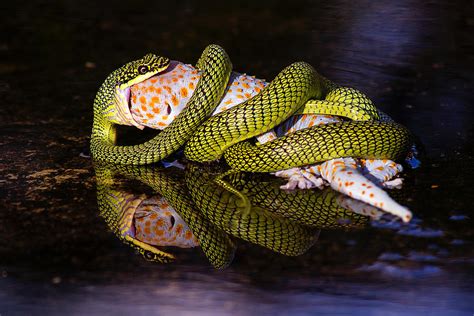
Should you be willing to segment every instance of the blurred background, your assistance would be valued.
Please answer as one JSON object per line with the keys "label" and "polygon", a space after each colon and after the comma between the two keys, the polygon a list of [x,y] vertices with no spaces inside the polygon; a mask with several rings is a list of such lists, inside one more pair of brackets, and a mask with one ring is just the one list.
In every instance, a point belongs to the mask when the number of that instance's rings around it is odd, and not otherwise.
{"label": "blurred background", "polygon": [[[1,3],[0,75],[0,189],[0,315],[131,312],[138,314],[176,312],[199,314],[308,313],[316,312],[362,314],[384,312],[412,314],[472,314],[473,238],[474,154],[472,93],[474,57],[474,10],[472,1],[257,1],[99,1],[36,1]],[[92,102],[97,89],[108,74],[122,64],[150,52],[193,64],[208,43],[220,44],[228,52],[235,70],[270,80],[283,68],[294,61],[305,60],[333,81],[362,90],[382,109],[413,131],[420,141],[424,152],[422,168],[406,174],[406,202],[424,225],[402,235],[398,229],[374,227],[355,232],[322,232],[319,242],[306,254],[297,258],[286,258],[247,244],[240,245],[234,264],[226,271],[213,271],[199,251],[184,255],[184,261],[174,265],[158,265],[146,262],[113,237],[97,214],[94,175],[90,159],[81,157],[88,145],[92,119]]]}

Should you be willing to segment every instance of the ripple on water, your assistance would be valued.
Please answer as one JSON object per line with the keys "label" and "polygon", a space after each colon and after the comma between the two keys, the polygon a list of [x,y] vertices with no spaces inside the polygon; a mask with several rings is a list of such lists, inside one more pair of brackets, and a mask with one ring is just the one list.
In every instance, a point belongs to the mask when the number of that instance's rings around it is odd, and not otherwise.
{"label": "ripple on water", "polygon": [[372,221],[371,226],[376,228],[383,229],[389,229],[395,231],[400,235],[417,237],[424,238],[432,238],[443,237],[445,233],[441,230],[421,226],[422,220],[415,218],[409,223],[402,223],[399,221],[393,220],[389,220],[384,216],[383,220]]}
{"label": "ripple on water", "polygon": [[439,267],[434,265],[410,266],[399,266],[394,264],[383,262],[378,261],[369,265],[364,265],[358,269],[359,271],[366,272],[371,272],[379,274],[384,277],[398,279],[412,280],[420,278],[436,277],[441,275],[444,271]]}

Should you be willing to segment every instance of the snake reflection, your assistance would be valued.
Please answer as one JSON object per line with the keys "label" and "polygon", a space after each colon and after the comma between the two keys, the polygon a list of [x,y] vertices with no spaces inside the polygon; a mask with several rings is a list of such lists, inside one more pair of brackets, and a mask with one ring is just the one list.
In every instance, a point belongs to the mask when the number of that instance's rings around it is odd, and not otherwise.
{"label": "snake reflection", "polygon": [[[229,183],[245,194],[251,203],[250,212],[245,212],[239,197],[221,187],[213,180],[222,172],[217,165],[204,167],[189,163],[185,170],[174,168],[163,169],[149,166],[126,166],[100,163],[95,166],[97,181],[97,196],[100,215],[106,220],[108,226],[120,239],[140,252],[146,259],[166,263],[174,260],[175,256],[161,249],[165,245],[186,248],[200,246],[210,263],[216,268],[225,268],[232,262],[236,249],[235,238],[241,239],[264,247],[286,256],[299,256],[312,247],[318,238],[320,229],[339,228],[363,228],[369,221],[369,216],[376,217],[383,213],[373,207],[338,193],[328,188],[321,191],[298,191],[289,193],[281,189],[279,181],[267,175],[243,173],[232,174],[229,178]],[[122,177],[131,180],[137,180],[151,188],[157,194],[149,195],[138,193],[123,185]]]}

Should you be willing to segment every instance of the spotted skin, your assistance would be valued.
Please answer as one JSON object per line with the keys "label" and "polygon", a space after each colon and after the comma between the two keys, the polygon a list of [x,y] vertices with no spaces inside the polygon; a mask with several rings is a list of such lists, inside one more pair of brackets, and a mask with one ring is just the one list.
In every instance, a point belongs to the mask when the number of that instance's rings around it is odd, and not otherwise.
{"label": "spotted skin", "polygon": [[[227,267],[234,257],[235,245],[229,237],[206,219],[195,206],[187,191],[186,185],[182,181],[184,175],[180,175],[179,170],[172,173],[177,177],[158,169],[135,166],[101,163],[94,164],[97,182],[97,198],[100,215],[104,218],[109,227],[122,241],[135,249],[148,260],[166,263],[175,260],[175,256],[158,248],[154,236],[146,233],[147,222],[154,215],[164,214],[165,220],[169,220],[170,225],[158,222],[158,215],[155,224],[162,225],[169,229],[171,225],[171,217],[165,214],[168,210],[174,217],[175,211],[183,221],[181,222],[175,216],[175,228],[182,223],[185,241],[181,240],[184,245],[198,244],[192,238],[187,242],[188,230],[192,232],[199,242],[200,247],[213,266],[219,269]],[[160,197],[149,197],[144,194],[132,194],[115,185],[120,183],[115,179],[118,174],[134,180],[138,180],[151,187]],[[145,234],[140,233],[141,240],[136,237],[137,230],[143,230]],[[171,233],[177,231],[172,229],[169,235],[168,244],[173,237]],[[176,237],[173,244],[183,238]],[[137,210],[140,211],[137,218],[135,214]]]}
{"label": "spotted skin", "polygon": [[353,198],[367,203],[399,217],[406,222],[410,221],[412,217],[411,213],[407,208],[400,205],[393,200],[387,193],[365,177],[359,172],[357,164],[355,160],[351,158],[340,158],[325,162],[321,168],[321,174],[323,178],[329,182],[332,188]]}
{"label": "spotted skin", "polygon": [[135,122],[131,114],[121,121],[113,120],[109,112],[129,112],[128,93],[130,87],[158,73],[166,70],[170,64],[169,59],[152,55],[152,64],[143,75],[136,74],[137,70],[148,64],[148,59],[144,58],[126,64],[109,75],[102,85],[97,94],[94,103],[94,117],[90,147],[93,158],[97,161],[101,161],[127,165],[144,165],[159,161],[170,155],[186,143],[195,131],[212,112],[224,93],[225,85],[228,81],[232,67],[231,61],[224,50],[216,45],[208,45],[195,66],[202,70],[203,74],[197,84],[196,89],[190,99],[187,106],[175,120],[157,136],[142,144],[131,146],[116,146],[116,124],[123,124]]}
{"label": "spotted skin", "polygon": [[[170,124],[173,120],[186,106],[200,76],[200,72],[192,66],[173,61],[167,71],[131,87],[131,99],[130,105],[132,114],[138,123],[152,128],[161,129]],[[389,160],[360,160],[365,167],[364,171],[365,177],[360,173],[359,167],[352,171],[357,175],[343,183],[357,183],[350,189],[333,183],[335,178],[323,175],[329,175],[334,164],[341,162],[337,159],[328,161],[318,165],[306,166],[277,172],[277,176],[283,177],[289,180],[284,189],[323,187],[327,182],[336,190],[401,217],[405,220],[411,218],[411,213],[405,208],[397,204],[384,192],[377,187],[375,183],[385,183],[401,171],[401,166]],[[268,84],[262,80],[236,73],[232,73],[223,98],[213,114],[217,114],[239,104],[260,93]],[[275,129],[257,136],[258,141],[263,144],[306,128],[334,123],[342,123],[341,119],[335,116],[327,115],[304,114],[292,116]],[[375,188],[376,193],[366,195],[362,193],[361,184],[368,179],[373,179],[369,186]],[[332,101],[338,101],[336,94],[332,93]],[[342,173],[338,175],[344,179],[349,177]],[[358,193],[353,191],[360,189]]]}
{"label": "spotted skin", "polygon": [[[173,60],[167,70],[159,75],[146,80],[131,87],[130,107],[133,119],[141,125],[156,129],[163,129],[170,124],[184,109],[189,101],[195,90],[198,82],[201,77],[201,72],[189,65],[174,61]],[[231,108],[256,95],[268,84],[264,81],[242,74],[234,73],[231,74],[229,82],[224,92],[224,96],[213,112],[214,115]]]}
{"label": "spotted skin", "polygon": [[148,199],[144,200],[136,210],[134,214],[135,238],[150,245],[159,246],[173,246],[183,248],[189,248],[198,246],[199,242],[188,226],[181,217],[169,204],[164,197],[155,196]]}

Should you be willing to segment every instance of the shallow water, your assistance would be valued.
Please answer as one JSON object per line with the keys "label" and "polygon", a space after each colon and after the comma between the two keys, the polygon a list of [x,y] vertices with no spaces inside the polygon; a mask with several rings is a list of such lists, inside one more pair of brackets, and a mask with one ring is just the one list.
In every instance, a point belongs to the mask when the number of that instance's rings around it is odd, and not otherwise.
{"label": "shallow water", "polygon": [[[0,42],[1,149],[0,182],[0,315],[41,314],[167,313],[198,314],[389,314],[471,315],[473,311],[473,208],[474,184],[472,84],[474,59],[472,35],[474,26],[472,4],[461,1],[444,4],[440,1],[356,2],[342,1],[318,4],[303,1],[281,2],[242,2],[231,4],[208,2],[154,3],[139,1],[132,6],[108,2],[77,4],[71,1],[56,3],[32,1],[21,6],[0,4],[1,12],[9,12],[1,21],[3,37]],[[92,101],[99,84],[118,65],[151,51],[193,64],[206,44],[219,43],[228,51],[236,70],[270,79],[291,62],[304,59],[334,81],[361,89],[380,107],[415,133],[425,147],[422,168],[404,173],[403,203],[413,210],[416,219],[407,226],[392,222],[374,222],[363,229],[322,230],[316,244],[300,257],[288,257],[240,240],[232,264],[226,270],[214,270],[200,248],[177,251],[178,262],[164,265],[146,261],[114,236],[98,213],[94,171],[90,159],[81,156],[87,149],[92,119]]]}

